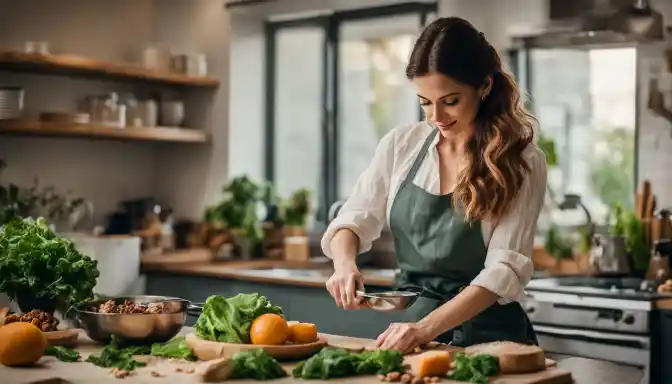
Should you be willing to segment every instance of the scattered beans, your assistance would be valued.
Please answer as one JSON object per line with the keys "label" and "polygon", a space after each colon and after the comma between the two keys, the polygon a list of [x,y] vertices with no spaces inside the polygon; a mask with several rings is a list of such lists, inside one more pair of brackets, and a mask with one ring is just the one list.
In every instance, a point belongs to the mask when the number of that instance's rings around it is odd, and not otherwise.
{"label": "scattered beans", "polygon": [[124,370],[120,370],[117,368],[113,368],[110,372],[114,377],[118,379],[122,379],[126,377],[131,376],[133,373],[129,371]]}

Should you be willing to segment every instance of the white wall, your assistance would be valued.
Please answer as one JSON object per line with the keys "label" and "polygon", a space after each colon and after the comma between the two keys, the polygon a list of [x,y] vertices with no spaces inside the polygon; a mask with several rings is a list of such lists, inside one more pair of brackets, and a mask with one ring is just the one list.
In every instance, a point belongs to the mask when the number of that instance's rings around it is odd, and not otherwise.
{"label": "white wall", "polygon": [[461,17],[469,21],[478,29],[485,34],[486,38],[498,49],[502,50],[509,47],[508,32],[526,30],[536,27],[544,22],[548,13],[548,2],[543,0],[501,0],[497,1],[483,0],[439,0],[439,15],[445,17],[452,16]]}
{"label": "white wall", "polygon": [[[221,79],[221,88],[210,94],[193,91],[183,94],[188,110],[188,122],[195,127],[211,131],[213,135],[213,145],[188,147],[168,144],[128,143],[38,138],[0,137],[0,157],[8,160],[7,178],[23,185],[31,182],[36,175],[46,184],[50,183],[93,201],[98,213],[96,219],[101,224],[104,214],[114,209],[119,200],[155,195],[174,207],[178,215],[200,217],[202,205],[215,198],[227,177],[228,154],[228,49],[229,19],[222,0],[119,0],[115,1],[93,0],[28,0],[22,1],[0,0],[0,49],[22,49],[25,41],[49,41],[52,53],[68,53],[112,61],[135,61],[142,50],[148,43],[160,41],[182,51],[207,53],[210,73]],[[75,111],[77,100],[89,94],[98,94],[113,91],[143,91],[147,88],[119,83],[34,75],[21,75],[0,72],[0,84],[22,85],[26,90],[26,104],[29,116],[41,111]]]}

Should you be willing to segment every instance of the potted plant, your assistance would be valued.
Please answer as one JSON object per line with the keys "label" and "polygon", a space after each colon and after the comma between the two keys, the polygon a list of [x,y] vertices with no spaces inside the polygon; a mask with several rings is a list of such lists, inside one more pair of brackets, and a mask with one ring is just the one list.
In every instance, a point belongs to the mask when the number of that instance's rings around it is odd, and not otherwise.
{"label": "potted plant", "polygon": [[240,176],[233,179],[223,189],[224,197],[220,203],[207,209],[205,219],[214,231],[220,231],[225,229],[234,246],[234,253],[243,258],[251,258],[254,248],[259,242],[261,238],[258,218],[256,212],[261,200],[260,196],[261,188],[246,176]]}
{"label": "potted plant", "polygon": [[650,259],[650,250],[646,243],[645,232],[643,225],[634,212],[625,210],[620,203],[615,203],[610,214],[613,218],[614,222],[611,229],[611,238],[623,247],[627,252],[631,261],[633,272],[638,275],[643,276],[646,272],[648,268]]}
{"label": "potted plant", "polygon": [[15,300],[23,312],[38,309],[47,312],[58,310],[65,313],[70,306],[93,298],[93,291],[99,275],[97,261],[79,252],[72,241],[58,236],[50,229],[43,218],[36,219],[14,217],[5,224],[0,232],[0,292]]}
{"label": "potted plant", "polygon": [[[23,188],[11,183],[7,185],[0,185],[0,226],[15,217],[44,217],[58,232],[72,232],[79,223],[87,216],[91,218],[93,214],[93,207],[91,203],[80,197],[70,198],[65,194],[59,193],[54,186],[41,187],[37,179],[30,188]],[[4,160],[0,159],[0,176],[7,164]]]}
{"label": "potted plant", "polygon": [[575,259],[573,242],[567,237],[562,235],[556,224],[552,223],[545,236],[544,249],[549,256],[553,257],[546,260],[537,256],[535,260],[535,266],[538,268],[546,269],[557,275],[570,274],[576,274],[580,273],[580,266]]}
{"label": "potted plant", "polygon": [[310,191],[306,189],[299,189],[293,193],[289,201],[285,204],[283,213],[284,225],[283,229],[285,246],[284,247],[285,259],[297,261],[307,261],[310,257],[309,241],[307,231],[307,223],[310,211]]}
{"label": "potted plant", "polygon": [[284,207],[284,222],[285,234],[288,236],[303,236],[307,235],[307,223],[310,211],[310,191],[304,188],[295,191]]}

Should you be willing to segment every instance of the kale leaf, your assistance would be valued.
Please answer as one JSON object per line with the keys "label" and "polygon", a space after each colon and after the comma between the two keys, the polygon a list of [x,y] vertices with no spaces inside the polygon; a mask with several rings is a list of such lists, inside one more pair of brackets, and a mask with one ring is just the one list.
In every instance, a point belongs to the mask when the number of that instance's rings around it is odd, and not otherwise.
{"label": "kale leaf", "polygon": [[324,348],[319,353],[300,363],[293,369],[292,374],[295,378],[310,379],[319,379],[326,380],[334,378],[340,378],[357,375],[380,374],[384,375],[393,372],[404,372],[403,360],[403,356],[401,352],[392,350],[384,350],[368,351],[360,353],[352,353],[340,348]]}
{"label": "kale leaf", "polygon": [[259,348],[254,350],[236,353],[232,358],[233,362],[233,367],[231,375],[231,379],[244,379],[267,380],[282,378],[287,376],[286,372],[275,359],[266,353],[263,349]]}
{"label": "kale leaf", "polygon": [[157,356],[169,358],[176,358],[194,361],[197,359],[188,345],[184,337],[182,336],[178,336],[165,343],[156,343],[151,346],[150,354],[153,356]]}
{"label": "kale leaf", "polygon": [[148,350],[133,348],[120,348],[113,344],[111,344],[104,347],[100,354],[89,356],[86,361],[103,368],[118,368],[119,370],[132,371],[138,367],[142,367],[146,365],[146,363],[135,360],[132,356],[139,354],[147,354]]}
{"label": "kale leaf", "polygon": [[45,355],[52,356],[56,357],[59,360],[65,362],[78,362],[81,358],[80,354],[76,350],[67,348],[62,346],[53,346],[49,345],[45,351]]}
{"label": "kale leaf", "polygon": [[467,381],[474,384],[488,384],[488,377],[496,375],[499,369],[498,359],[492,355],[482,354],[470,356],[463,352],[458,352],[455,357],[454,364],[454,368],[450,376],[451,379],[459,381]]}

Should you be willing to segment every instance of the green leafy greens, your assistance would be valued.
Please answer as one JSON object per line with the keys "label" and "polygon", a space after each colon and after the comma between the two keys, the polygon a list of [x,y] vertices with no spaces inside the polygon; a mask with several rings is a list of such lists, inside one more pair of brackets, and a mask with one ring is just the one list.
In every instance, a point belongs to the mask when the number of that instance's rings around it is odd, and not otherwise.
{"label": "green leafy greens", "polygon": [[253,294],[239,294],[230,298],[225,298],[221,296],[210,296],[204,304],[203,310],[195,325],[196,335],[205,340],[233,343],[250,344],[250,328],[253,321],[261,315],[268,313],[283,315],[282,308],[272,303],[265,297],[253,292]]}
{"label": "green leafy greens", "polygon": [[458,352],[455,357],[454,364],[454,368],[450,376],[451,379],[459,381],[467,381],[474,384],[488,384],[488,377],[496,375],[499,369],[499,366],[497,358],[491,355],[485,354],[474,355],[472,356],[468,355],[463,352]]}
{"label": "green leafy greens", "polygon": [[134,355],[147,355],[150,351],[149,347],[121,347],[114,342],[104,347],[100,354],[89,356],[86,361],[103,368],[118,368],[119,370],[132,371],[139,367],[144,367],[146,363],[138,361],[133,358]]}
{"label": "green leafy greens", "polygon": [[160,343],[156,343],[151,346],[150,354],[153,356],[157,356],[171,358],[175,358],[196,361],[197,359],[188,345],[184,337],[176,337],[164,344]]}
{"label": "green leafy greens", "polygon": [[310,379],[319,379],[326,380],[334,378],[339,378],[358,375],[381,374],[385,375],[391,372],[404,372],[403,359],[403,355],[401,352],[392,350],[384,350],[368,351],[360,353],[352,353],[343,349],[335,348],[324,348],[319,353],[300,363],[293,369],[292,374],[295,378]]}
{"label": "green leafy greens", "polygon": [[52,356],[56,357],[59,360],[65,362],[78,362],[81,358],[80,354],[75,350],[71,349],[61,346],[53,346],[49,345],[45,351],[45,355]]}
{"label": "green leafy greens", "polygon": [[135,360],[132,356],[149,355],[162,357],[183,359],[195,361],[196,357],[188,346],[184,337],[178,336],[165,343],[155,343],[150,346],[125,346],[122,341],[114,337],[108,345],[104,347],[100,354],[89,356],[86,361],[98,366],[106,368],[116,368],[123,370],[131,371],[138,367],[146,366],[146,363]]}
{"label": "green leafy greens", "polygon": [[45,220],[41,218],[36,220],[29,218],[24,219],[14,218],[0,228],[0,291],[15,299],[19,293],[29,293],[37,298],[62,299],[67,306],[91,299],[98,276],[97,261],[77,251],[72,241],[59,237],[49,229]]}
{"label": "green leafy greens", "polygon": [[244,379],[267,380],[282,378],[287,376],[287,374],[277,361],[261,348],[249,351],[236,353],[232,358],[233,368],[231,375],[231,379]]}

